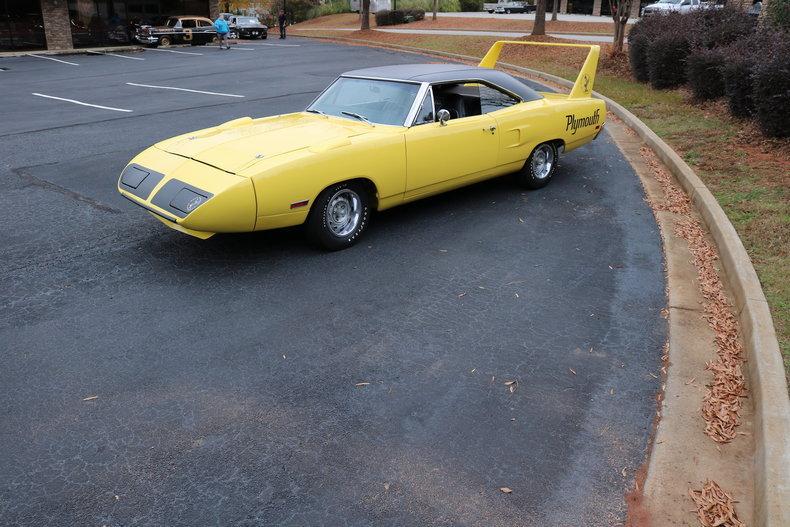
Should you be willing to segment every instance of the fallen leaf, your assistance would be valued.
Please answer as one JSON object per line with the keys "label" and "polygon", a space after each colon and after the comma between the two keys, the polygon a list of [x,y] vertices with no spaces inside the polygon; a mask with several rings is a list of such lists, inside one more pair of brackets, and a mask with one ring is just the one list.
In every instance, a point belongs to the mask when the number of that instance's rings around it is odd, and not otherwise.
{"label": "fallen leaf", "polygon": [[476,368],[473,368],[470,372],[470,373],[474,373],[476,370]]}
{"label": "fallen leaf", "polygon": [[510,488],[508,487],[500,487],[499,489],[502,493],[506,494],[510,494],[514,491]]}
{"label": "fallen leaf", "polygon": [[368,382],[360,382],[355,384],[356,387],[363,387],[371,384]]}
{"label": "fallen leaf", "polygon": [[610,390],[610,395],[614,395],[614,390],[612,387]]}
{"label": "fallen leaf", "polygon": [[93,396],[89,396],[82,399],[84,401],[90,401],[98,399],[98,396],[96,395],[91,395]]}
{"label": "fallen leaf", "polygon": [[626,470],[624,467],[621,472],[622,476],[625,477],[626,477]]}
{"label": "fallen leaf", "polygon": [[656,379],[660,378],[659,377],[651,372],[648,372],[650,376],[651,376]]}
{"label": "fallen leaf", "polygon": [[390,484],[388,483],[384,483],[384,488],[385,490],[389,490],[390,486]]}
{"label": "fallen leaf", "polygon": [[515,293],[515,298],[519,298],[519,297],[518,293]]}
{"label": "fallen leaf", "polygon": [[459,298],[461,298],[465,296],[466,295],[465,291],[464,293],[461,293],[456,296]]}
{"label": "fallen leaf", "polygon": [[503,383],[507,386],[510,386],[516,384],[517,381],[513,380],[509,380],[511,381],[506,381]]}
{"label": "fallen leaf", "polygon": [[524,220],[523,219],[519,217],[518,219],[520,223],[524,223]]}
{"label": "fallen leaf", "polygon": [[574,369],[570,368],[569,367],[569,371],[574,375],[577,375],[576,371]]}
{"label": "fallen leaf", "polygon": [[447,253],[448,251],[449,250],[443,249],[439,249],[439,252]]}
{"label": "fallen leaf", "polygon": [[514,421],[516,420],[516,418],[512,418],[509,420]]}

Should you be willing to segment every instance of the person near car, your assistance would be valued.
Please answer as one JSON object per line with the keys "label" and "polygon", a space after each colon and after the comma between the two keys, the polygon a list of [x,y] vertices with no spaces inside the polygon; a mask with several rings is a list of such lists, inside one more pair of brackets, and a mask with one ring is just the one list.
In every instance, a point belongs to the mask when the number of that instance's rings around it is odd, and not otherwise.
{"label": "person near car", "polygon": [[217,32],[219,40],[219,44],[220,50],[225,45],[226,49],[230,50],[230,46],[228,40],[229,27],[227,21],[221,16],[214,21],[214,26]]}
{"label": "person near car", "polygon": [[285,11],[281,10],[278,17],[278,21],[280,34],[280,39],[286,39],[286,18]]}

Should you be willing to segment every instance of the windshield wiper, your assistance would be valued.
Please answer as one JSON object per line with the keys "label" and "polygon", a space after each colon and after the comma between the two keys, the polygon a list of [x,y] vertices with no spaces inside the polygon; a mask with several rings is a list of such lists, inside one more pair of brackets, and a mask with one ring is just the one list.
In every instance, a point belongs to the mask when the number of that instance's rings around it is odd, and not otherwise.
{"label": "windshield wiper", "polygon": [[307,109],[306,112],[315,113],[322,115],[326,115],[323,111],[315,109]]}
{"label": "windshield wiper", "polygon": [[364,116],[360,114],[352,112],[342,111],[341,112],[342,114],[350,116],[358,119],[372,126],[376,126]]}

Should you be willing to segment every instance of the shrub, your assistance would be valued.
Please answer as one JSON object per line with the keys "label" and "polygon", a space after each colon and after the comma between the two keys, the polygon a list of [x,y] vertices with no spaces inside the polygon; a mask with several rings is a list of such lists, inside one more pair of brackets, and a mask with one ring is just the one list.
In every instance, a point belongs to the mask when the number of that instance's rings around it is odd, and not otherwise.
{"label": "shrub", "polygon": [[405,9],[404,11],[406,19],[410,18],[413,21],[417,21],[425,19],[425,11],[421,9]]}
{"label": "shrub", "polygon": [[741,54],[728,56],[722,69],[722,75],[724,83],[724,87],[729,109],[734,116],[743,118],[750,116],[753,110],[752,95],[752,70],[754,63],[752,57],[745,53]]}
{"label": "shrub", "polygon": [[688,19],[689,27],[689,35],[693,48],[702,48],[709,49],[728,45],[753,33],[756,25],[755,19],[745,14],[742,9],[730,6],[726,6],[720,9],[700,9],[683,16]]}
{"label": "shrub", "polygon": [[690,43],[679,31],[674,33],[666,33],[658,37],[651,42],[647,50],[647,58],[650,83],[653,88],[660,89],[672,88],[682,85],[686,82],[686,63],[690,50]]}
{"label": "shrub", "polygon": [[643,18],[636,22],[628,35],[628,48],[629,60],[632,72],[637,81],[644,82],[649,82],[649,70],[647,60],[647,50],[652,40],[659,35],[663,25],[663,17],[659,16],[652,16]]}
{"label": "shrub", "polygon": [[786,137],[790,136],[788,128],[788,115],[790,115],[790,44],[787,39],[787,32],[776,31],[766,37],[771,41],[770,47],[763,49],[762,57],[754,65],[752,71],[753,90],[752,95],[755,116],[761,128],[766,135],[780,137]]}
{"label": "shrub", "polygon": [[[426,12],[432,12],[433,6],[433,0],[397,0],[397,7],[400,9],[417,9]],[[439,0],[439,12],[457,12],[461,10],[460,4],[460,0]]]}
{"label": "shrub", "polygon": [[330,0],[315,7],[308,10],[306,14],[307,19],[310,19],[333,14],[344,13],[350,12],[350,3],[346,0]]}
{"label": "shrub", "polygon": [[719,98],[724,95],[724,83],[722,70],[725,62],[724,55],[718,49],[714,50],[700,49],[691,53],[687,59],[687,79],[695,98],[699,100],[706,100]]}
{"label": "shrub", "polygon": [[406,15],[404,10],[395,10],[391,11],[387,10],[379,11],[375,14],[376,26],[396,25],[406,23]]}
{"label": "shrub", "polygon": [[483,0],[460,0],[459,4],[460,6],[460,11],[467,12],[473,12],[482,11],[483,7]]}
{"label": "shrub", "polygon": [[786,31],[790,31],[790,0],[772,0],[767,3],[765,16],[769,23],[775,27]]}

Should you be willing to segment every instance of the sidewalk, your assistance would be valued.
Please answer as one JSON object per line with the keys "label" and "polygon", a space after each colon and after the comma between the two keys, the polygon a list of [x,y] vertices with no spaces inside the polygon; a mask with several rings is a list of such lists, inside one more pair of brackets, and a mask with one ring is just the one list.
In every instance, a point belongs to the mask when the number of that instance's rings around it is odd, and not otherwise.
{"label": "sidewalk", "polygon": [[[486,12],[449,12],[445,13],[441,12],[436,14],[439,17],[472,18],[491,18],[502,19],[531,20],[535,19],[535,13],[501,14],[490,14]],[[558,21],[598,23],[613,23],[613,19],[609,16],[597,16],[577,14],[558,14]],[[546,21],[550,20],[551,14],[550,9],[546,14]],[[635,23],[636,19],[629,19],[628,24]],[[430,17],[430,13],[426,13],[426,17]]]}
{"label": "sidewalk", "polygon": [[[418,29],[397,29],[391,28],[387,29],[377,28],[371,30],[380,32],[402,34],[433,35],[474,36],[488,36],[510,38],[518,38],[529,36],[530,33],[524,32],[464,30]],[[556,33],[547,33],[548,36],[569,40],[589,42],[613,43],[613,36],[607,35],[591,35]],[[335,31],[350,32],[360,30],[356,28],[304,28],[299,28],[299,31]]]}

